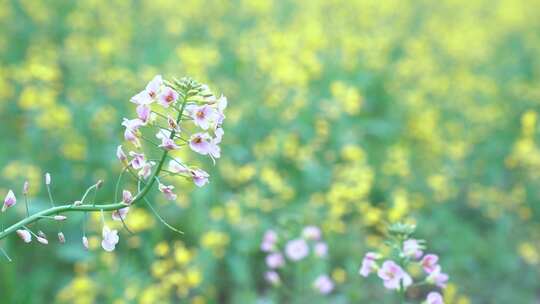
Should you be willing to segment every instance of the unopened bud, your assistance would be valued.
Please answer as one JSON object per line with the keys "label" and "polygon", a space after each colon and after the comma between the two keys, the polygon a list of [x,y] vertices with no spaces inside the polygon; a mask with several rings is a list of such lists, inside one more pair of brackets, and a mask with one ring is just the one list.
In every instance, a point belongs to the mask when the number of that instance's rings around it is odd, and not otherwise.
{"label": "unopened bud", "polygon": [[73,204],[74,206],[78,206],[82,205],[82,202],[79,200],[75,201]]}
{"label": "unopened bud", "polygon": [[46,185],[50,185],[51,183],[51,178],[50,173],[46,173],[45,176],[45,181]]}
{"label": "unopened bud", "polygon": [[30,243],[32,238],[32,237],[29,231],[27,230],[20,229],[16,231],[17,235],[26,243]]}
{"label": "unopened bud", "polygon": [[89,245],[88,238],[85,236],[83,236],[82,239],[82,243],[85,249],[87,250],[89,249]]}
{"label": "unopened bud", "polygon": [[46,240],[46,235],[43,231],[39,230],[37,235],[42,238],[45,238]]}
{"label": "unopened bud", "polygon": [[25,181],[23,185],[23,195],[27,195],[29,191],[29,182],[27,181]]}
{"label": "unopened bud", "polygon": [[123,190],[123,203],[130,205],[132,202],[133,198],[131,192],[127,190]]}
{"label": "unopened bud", "polygon": [[54,220],[59,221],[63,221],[67,219],[67,217],[63,215],[56,215],[52,218],[54,218]]}
{"label": "unopened bud", "polygon": [[64,244],[65,242],[65,237],[63,233],[61,232],[59,232],[58,235],[58,239],[61,244]]}
{"label": "unopened bud", "polygon": [[96,189],[100,189],[103,185],[103,180],[100,179],[96,184]]}
{"label": "unopened bud", "polygon": [[48,240],[46,238],[40,237],[38,235],[37,240],[38,242],[42,244],[46,245],[48,244]]}

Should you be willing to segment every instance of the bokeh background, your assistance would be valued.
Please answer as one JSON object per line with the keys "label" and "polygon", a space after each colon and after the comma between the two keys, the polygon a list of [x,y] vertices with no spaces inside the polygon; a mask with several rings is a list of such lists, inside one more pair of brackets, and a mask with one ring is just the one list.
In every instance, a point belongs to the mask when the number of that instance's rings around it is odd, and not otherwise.
{"label": "bokeh background", "polygon": [[[162,226],[144,206],[131,211],[127,223],[137,234],[121,231],[119,247],[112,255],[99,249],[100,218],[95,214],[89,221],[92,251],[85,252],[80,243],[80,217],[73,214],[63,228],[67,244],[27,245],[14,236],[0,242],[14,261],[0,263],[0,295],[2,303],[346,303],[391,303],[377,278],[362,279],[357,272],[365,251],[380,248],[387,223],[399,221],[416,222],[418,238],[426,239],[451,278],[444,297],[448,303],[538,303],[540,291],[540,191],[540,158],[538,113],[540,104],[540,1],[532,0],[354,1],[350,0],[262,1],[87,0],[71,1],[0,0],[0,195],[13,187],[19,196],[24,179],[31,181],[33,212],[48,205],[42,181],[44,172],[52,172],[54,193],[58,201],[73,201],[98,179],[107,181],[97,199],[110,202],[120,166],[113,153],[122,140],[121,118],[135,115],[129,99],[159,72],[166,77],[190,75],[229,97],[222,157],[215,165],[188,152],[181,152],[182,157],[202,164],[211,174],[211,185],[201,189],[177,180],[178,202],[169,204],[156,194],[152,199],[167,220],[186,233],[181,237]],[[265,264],[259,246],[264,230],[272,228],[293,236],[306,224],[321,226],[329,246],[329,257],[306,269],[324,269],[336,283],[336,291],[325,297],[310,289],[310,273],[304,268],[305,288],[271,288],[263,279]],[[3,219],[10,223],[23,215],[23,206]],[[53,238],[56,227],[42,227]]]}

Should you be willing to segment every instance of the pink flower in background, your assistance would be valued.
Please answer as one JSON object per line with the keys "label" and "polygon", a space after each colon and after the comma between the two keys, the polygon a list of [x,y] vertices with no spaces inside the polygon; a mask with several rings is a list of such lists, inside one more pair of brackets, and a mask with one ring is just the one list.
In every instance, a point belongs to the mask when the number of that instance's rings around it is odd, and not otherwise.
{"label": "pink flower in background", "polygon": [[10,189],[7,194],[4,200],[4,203],[2,208],[2,212],[4,212],[9,208],[15,205],[16,203],[16,198],[13,191]]}
{"label": "pink flower in background", "polygon": [[292,240],[287,243],[285,248],[285,252],[288,258],[293,261],[297,261],[301,260],[306,257],[309,253],[309,249],[308,245],[304,239],[294,239],[296,240]]}
{"label": "pink flower in background", "polygon": [[443,298],[441,294],[437,292],[430,292],[427,296],[425,304],[444,304]]}
{"label": "pink flower in background", "polygon": [[116,245],[119,241],[118,231],[109,229],[109,227],[105,225],[104,227],[103,225],[102,236],[102,241],[101,245],[104,250],[110,252],[114,250]]}
{"label": "pink flower in background", "polygon": [[305,239],[310,240],[319,240],[321,237],[321,232],[319,228],[315,226],[307,226],[303,229],[302,234],[302,235]]}
{"label": "pink flower in background", "polygon": [[321,276],[317,277],[313,284],[313,287],[320,292],[320,293],[325,295],[330,293],[334,288],[334,284],[330,278],[326,275],[319,275]]}
{"label": "pink flower in background", "polygon": [[434,254],[428,254],[424,256],[421,261],[421,264],[423,268],[426,273],[430,273],[434,271],[438,265],[438,256]]}
{"label": "pink flower in background", "polygon": [[381,257],[376,253],[372,252],[368,252],[364,257],[362,263],[359,273],[361,276],[368,277],[370,273],[377,271],[378,267],[376,260]]}
{"label": "pink flower in background", "polygon": [[444,288],[449,278],[447,274],[441,272],[441,268],[438,264],[434,269],[428,276],[426,279],[426,281],[432,284],[434,284],[441,288]]}
{"label": "pink flower in background", "polygon": [[135,131],[139,128],[144,125],[143,121],[138,118],[132,119],[123,118],[122,126],[123,126],[127,129]]}
{"label": "pink flower in background", "polygon": [[381,268],[378,271],[378,276],[383,280],[385,288],[398,290],[401,288],[401,284],[403,284],[403,287],[406,288],[412,284],[412,278],[397,264],[394,261],[388,260],[383,263]]}
{"label": "pink flower in background", "polygon": [[142,153],[137,153],[133,151],[130,151],[129,154],[132,158],[131,163],[130,163],[132,167],[134,170],[138,170],[142,168],[146,163],[145,155]]}
{"label": "pink flower in background", "polygon": [[126,190],[123,190],[122,200],[124,204],[130,205],[132,203],[133,199],[133,197],[130,191]]}
{"label": "pink flower in background", "polygon": [[151,114],[151,110],[149,106],[145,104],[140,104],[142,105],[137,106],[136,110],[138,117],[142,122],[144,124],[146,124],[150,119]]}
{"label": "pink flower in background", "polygon": [[149,179],[147,178],[151,175],[152,169],[152,168],[156,163],[153,161],[149,161],[151,162],[146,162],[138,173],[138,175],[144,179]]}
{"label": "pink flower in background", "polygon": [[264,252],[271,252],[275,250],[275,243],[277,242],[278,238],[277,234],[275,231],[271,230],[267,230],[263,236],[263,240],[261,244],[261,250]]}
{"label": "pink flower in background", "polygon": [[403,243],[403,252],[405,256],[412,258],[418,259],[422,256],[423,252],[421,251],[422,247],[419,242],[418,240],[412,239],[408,239],[410,240],[405,240]]}
{"label": "pink flower in background", "polygon": [[117,148],[116,155],[117,157],[121,162],[125,162],[127,159],[127,157],[123,150],[122,145],[119,145]]}
{"label": "pink flower in background", "polygon": [[172,104],[173,104],[177,101],[178,97],[178,93],[174,90],[169,87],[165,87],[162,91],[158,98],[158,103],[164,107],[167,108]]}
{"label": "pink flower in background", "polygon": [[270,253],[266,258],[266,263],[269,268],[273,269],[281,267],[285,264],[285,261],[282,254],[278,252],[274,252],[276,253]]}
{"label": "pink flower in background", "polygon": [[166,186],[160,183],[159,186],[159,191],[161,191],[165,196],[168,200],[176,200],[177,196],[173,191],[174,187],[173,185]]}
{"label": "pink flower in background", "polygon": [[129,207],[125,207],[117,210],[114,210],[112,213],[112,219],[116,221],[124,221],[126,218],[129,211]]}
{"label": "pink flower in background", "polygon": [[324,242],[317,242],[314,246],[314,251],[316,256],[319,257],[325,257],[327,256],[328,248],[327,244]]}
{"label": "pink flower in background", "polygon": [[201,187],[208,183],[208,179],[209,175],[208,173],[201,169],[190,170],[192,176],[193,182],[194,182],[196,186]]}
{"label": "pink flower in background", "polygon": [[264,275],[266,281],[273,285],[279,285],[281,281],[278,273],[274,271],[266,271]]}
{"label": "pink flower in background", "polygon": [[181,173],[185,173],[189,172],[189,170],[186,166],[182,165],[182,162],[180,158],[175,158],[169,161],[168,170],[172,172],[177,174]]}
{"label": "pink flower in background", "polygon": [[190,114],[193,120],[194,124],[201,128],[201,129],[206,130],[210,127],[210,124],[215,121],[217,117],[217,113],[215,109],[208,105],[196,106],[198,105],[191,105],[186,108]]}
{"label": "pink flower in background", "polygon": [[28,230],[18,229],[20,230],[16,230],[17,235],[26,243],[30,243],[32,238],[32,236]]}

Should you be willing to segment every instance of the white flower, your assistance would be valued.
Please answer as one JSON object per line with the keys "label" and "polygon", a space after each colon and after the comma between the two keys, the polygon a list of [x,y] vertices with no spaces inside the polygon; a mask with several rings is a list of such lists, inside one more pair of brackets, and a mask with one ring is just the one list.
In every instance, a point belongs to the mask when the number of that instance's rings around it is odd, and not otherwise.
{"label": "white flower", "polygon": [[103,225],[102,235],[103,239],[101,244],[103,249],[106,251],[110,252],[114,250],[116,245],[119,241],[118,231],[109,229],[109,227],[105,225],[104,227]]}
{"label": "white flower", "polygon": [[26,243],[30,243],[32,238],[32,236],[29,231],[21,229],[20,229],[16,231],[17,235]]}

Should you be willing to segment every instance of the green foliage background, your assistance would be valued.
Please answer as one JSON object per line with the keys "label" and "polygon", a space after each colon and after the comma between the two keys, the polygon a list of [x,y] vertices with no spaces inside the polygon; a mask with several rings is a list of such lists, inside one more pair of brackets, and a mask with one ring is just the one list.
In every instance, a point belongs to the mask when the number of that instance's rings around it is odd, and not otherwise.
{"label": "green foliage background", "polygon": [[[143,207],[131,213],[128,224],[137,233],[134,237],[122,230],[118,250],[111,255],[99,249],[99,217],[90,219],[92,251],[85,252],[80,244],[80,217],[74,214],[63,227],[68,244],[26,245],[14,236],[0,242],[15,261],[0,263],[0,296],[3,303],[104,303],[384,303],[392,301],[376,278],[361,279],[357,273],[364,252],[380,247],[386,223],[402,220],[418,223],[418,237],[426,239],[452,280],[444,295],[447,303],[537,303],[540,289],[538,265],[540,261],[538,113],[540,102],[540,2],[523,0],[363,1],[254,1],[94,0],[66,1],[0,0],[0,195],[14,188],[19,196],[23,180],[31,180],[33,211],[47,206],[42,177],[45,172],[52,172],[55,197],[61,201],[74,201],[99,178],[107,182],[97,199],[110,202],[119,168],[113,153],[122,140],[121,118],[135,116],[129,100],[157,72],[167,77],[189,75],[229,97],[222,157],[215,166],[186,151],[181,156],[201,164],[211,172],[211,185],[200,190],[178,180],[179,201],[172,205],[156,195],[154,201],[166,219],[186,233],[182,237],[167,230]],[[329,258],[291,271],[297,283],[274,289],[263,281],[264,257],[258,250],[263,231],[276,228],[284,235],[297,236],[303,225],[320,225],[329,244]],[[331,296],[320,296],[310,289],[313,274],[324,269],[338,284]],[[12,222],[23,215],[21,200],[17,209],[2,220]],[[43,227],[52,239],[56,233],[55,226]],[[419,299],[424,289],[409,295]]]}

